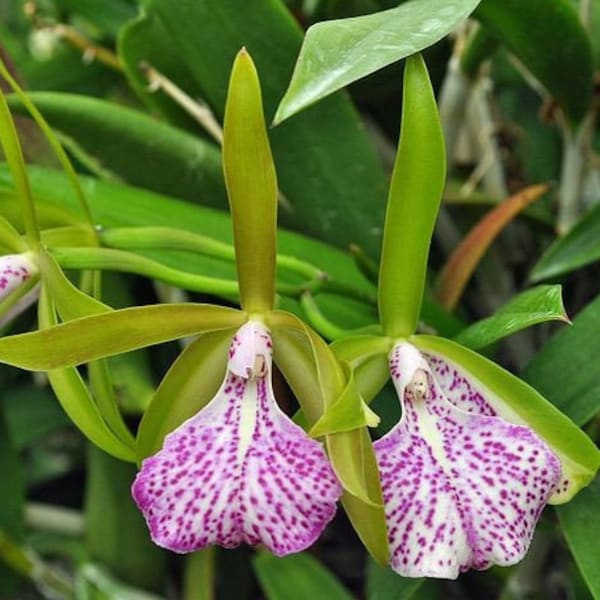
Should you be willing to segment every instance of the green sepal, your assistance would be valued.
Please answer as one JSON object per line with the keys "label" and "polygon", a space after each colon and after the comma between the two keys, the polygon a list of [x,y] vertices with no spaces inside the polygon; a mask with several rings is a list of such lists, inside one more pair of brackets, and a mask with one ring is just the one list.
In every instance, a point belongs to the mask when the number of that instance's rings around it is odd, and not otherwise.
{"label": "green sepal", "polygon": [[276,230],[278,190],[275,169],[265,125],[259,79],[250,55],[243,48],[238,54],[233,65],[225,111],[223,134],[223,164],[233,223],[241,306],[245,311],[261,313],[270,310],[273,306],[275,294]]}
{"label": "green sepal", "polygon": [[[271,330],[275,361],[298,400],[309,424],[313,424],[344,390],[345,384],[343,371],[332,352],[323,340],[302,323],[296,316],[280,311],[274,311],[267,316],[267,323]],[[345,490],[342,502],[359,536],[370,553],[380,562],[385,562],[389,554],[382,495],[375,455],[367,429],[362,428],[326,436],[326,445],[332,465]]]}
{"label": "green sepal", "polygon": [[311,437],[319,437],[352,430],[368,426],[375,427],[379,424],[379,417],[368,408],[360,394],[354,378],[354,373],[347,367],[347,382],[346,386],[338,398],[327,408],[322,416],[313,425],[308,432]]}
{"label": "green sepal", "polygon": [[204,334],[184,349],[167,373],[158,387],[140,424],[137,440],[137,454],[138,462],[155,453],[162,447],[164,437],[204,407],[216,394],[225,376],[229,347],[237,329],[231,328]]}
{"label": "green sepal", "polygon": [[184,303],[182,304],[152,305],[127,308],[73,320],[48,329],[6,337],[0,339],[0,362],[25,369],[45,371],[89,362],[106,356],[110,356],[196,334],[241,326],[246,321],[246,314],[234,309],[202,304]]}
{"label": "green sepal", "polygon": [[[117,437],[106,424],[77,369],[72,367],[49,370],[48,378],[56,396],[67,415],[87,438],[93,443],[109,454],[122,460],[135,462],[135,449]],[[43,284],[38,305],[38,318],[41,334],[51,330],[57,321],[56,313],[47,289]],[[48,348],[45,352],[52,353],[52,348]],[[2,338],[7,340],[12,338]]]}
{"label": "green sepal", "polygon": [[473,387],[481,391],[498,416],[512,423],[524,425],[530,428],[546,441],[561,462],[563,480],[569,480],[568,488],[559,490],[551,498],[550,503],[559,504],[569,501],[579,490],[591,482],[600,466],[600,451],[588,437],[567,417],[551,404],[532,387],[493,362],[455,342],[439,337],[423,335],[415,335],[410,338],[410,342],[426,353],[437,355],[446,361],[450,361],[465,373]]}
{"label": "green sepal", "polygon": [[467,347],[477,349],[485,347],[516,332],[539,323],[555,320],[569,322],[562,300],[562,289],[560,285],[541,285],[520,293],[498,309],[494,314],[471,325],[455,336],[454,340]]}
{"label": "green sepal", "polygon": [[443,191],[445,178],[445,147],[435,99],[425,64],[420,55],[415,55],[406,60],[404,75],[402,121],[399,145],[391,181],[384,227],[378,298],[380,319],[384,334],[395,337],[404,337],[415,332],[419,319],[424,289],[428,256],[431,238]]}

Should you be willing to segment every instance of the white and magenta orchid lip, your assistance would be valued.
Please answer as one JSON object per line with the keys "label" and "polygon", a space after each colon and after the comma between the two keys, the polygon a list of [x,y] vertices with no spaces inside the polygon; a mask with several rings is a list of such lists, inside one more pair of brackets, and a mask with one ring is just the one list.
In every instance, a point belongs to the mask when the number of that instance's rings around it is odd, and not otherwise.
{"label": "white and magenta orchid lip", "polygon": [[0,299],[1,301],[22,285],[29,279],[39,271],[37,267],[28,254],[23,253],[21,254],[15,254],[5,255],[0,257]]}
{"label": "white and magenta orchid lip", "polygon": [[481,394],[458,372],[446,377],[450,373],[439,356],[432,362],[411,344],[403,342],[395,346],[390,356],[391,374],[404,411],[401,420],[389,433],[374,444],[382,485],[392,568],[403,576],[456,578],[460,572],[470,569],[485,569],[493,564],[508,565],[518,562],[528,549],[540,513],[561,480],[560,461],[528,427],[512,424],[497,416]]}
{"label": "white and magenta orchid lip", "polygon": [[162,449],[144,461],[132,487],[133,497],[145,516],[154,542],[177,553],[192,552],[214,543],[230,549],[244,542],[253,545],[262,544],[278,556],[303,550],[314,542],[334,515],[342,489],[321,445],[310,438],[280,410],[275,400],[271,382],[272,354],[270,335],[261,323],[251,320],[236,333],[230,346],[227,375],[219,391],[209,404],[167,436]]}

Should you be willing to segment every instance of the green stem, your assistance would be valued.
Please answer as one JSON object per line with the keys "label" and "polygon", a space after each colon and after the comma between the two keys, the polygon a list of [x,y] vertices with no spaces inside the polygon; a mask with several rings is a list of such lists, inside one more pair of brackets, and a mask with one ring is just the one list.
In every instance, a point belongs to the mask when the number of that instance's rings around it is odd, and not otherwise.
{"label": "green stem", "polygon": [[62,267],[68,269],[94,269],[133,273],[155,279],[192,291],[227,297],[237,296],[238,292],[237,282],[229,280],[218,279],[181,271],[164,265],[155,261],[126,251],[104,248],[95,248],[78,247],[74,248],[52,249],[53,256]]}
{"label": "green stem", "polygon": [[66,598],[75,598],[73,584],[61,573],[50,568],[32,551],[21,547],[0,530],[0,560],[17,572],[31,580],[45,597]]}
{"label": "green stem", "polygon": [[347,335],[347,331],[339,327],[333,323],[323,314],[315,300],[313,295],[306,291],[300,298],[300,304],[310,325],[316,330],[325,338],[329,340],[335,340]]}
{"label": "green stem", "polygon": [[22,239],[19,233],[6,218],[0,215],[0,245],[5,247],[16,253],[22,253],[27,251],[27,246]]}
{"label": "green stem", "polygon": [[185,562],[183,600],[214,600],[215,596],[215,547],[209,547],[209,548],[196,552],[188,556]]}
{"label": "green stem", "polygon": [[[191,232],[167,227],[126,227],[105,229],[99,232],[100,241],[106,246],[118,249],[162,249],[181,250],[195,252],[228,261],[235,261],[235,251],[233,245],[218,241],[212,238]],[[313,279],[326,277],[318,268],[306,262],[291,256],[277,255],[277,266]]]}

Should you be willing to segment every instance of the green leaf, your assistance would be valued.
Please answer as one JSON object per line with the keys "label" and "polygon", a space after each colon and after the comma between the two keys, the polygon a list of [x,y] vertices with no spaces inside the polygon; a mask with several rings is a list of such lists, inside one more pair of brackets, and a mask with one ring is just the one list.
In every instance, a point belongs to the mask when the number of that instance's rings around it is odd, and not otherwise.
{"label": "green leaf", "polygon": [[324,97],[369,74],[432,45],[452,31],[475,9],[480,0],[409,0],[392,9],[354,18],[326,21],[312,26],[308,31],[299,56],[290,85],[277,111],[275,122],[280,122]]}
{"label": "green leaf", "polygon": [[453,339],[463,345],[473,349],[483,348],[518,331],[539,323],[555,320],[569,322],[562,300],[562,289],[560,285],[541,285],[525,291],[514,297],[500,308],[491,316],[481,320],[468,327]]}
{"label": "green leaf", "polygon": [[280,558],[265,552],[260,552],[253,559],[252,563],[259,582],[267,600],[305,600],[309,598],[313,600],[350,600],[354,597],[342,585],[316,558],[307,553],[294,554]]}
{"label": "green leaf", "polygon": [[[80,177],[81,184],[93,207],[95,221],[104,227],[147,226],[166,226],[205,235],[223,242],[232,243],[231,221],[226,213],[190,204],[143,190],[114,183],[109,183],[86,177]],[[352,299],[338,294],[320,294],[315,298],[321,310],[346,328],[355,328],[374,322],[376,315],[370,299],[374,294],[374,289],[370,283],[361,277],[352,260],[346,253],[300,234],[280,230],[278,234],[278,248],[281,253],[299,258],[316,266],[328,276],[328,285],[341,284],[344,290],[354,291]],[[78,215],[78,205],[65,177],[59,172],[31,166],[28,171],[43,227],[53,227],[73,220],[64,209],[69,209]],[[160,250],[155,252],[144,250],[143,254],[179,269],[220,278],[235,278],[235,264],[196,253]],[[10,178],[0,164],[0,211],[14,224],[19,222],[18,205],[14,196],[5,191],[10,187]],[[278,280],[298,283],[298,278],[290,279],[287,269],[278,269]],[[286,309],[299,311],[297,303],[283,299]],[[356,295],[367,299],[355,300]]]}
{"label": "green leaf", "polygon": [[136,466],[116,460],[97,448],[90,446],[87,451],[85,501],[85,529],[86,547],[92,560],[97,560],[107,567],[116,576],[125,582],[158,592],[164,585],[166,553],[151,542],[146,523],[131,496],[131,486],[136,474]]}
{"label": "green leaf", "polygon": [[[154,191],[168,193],[180,198],[223,208],[226,204],[219,152],[216,146],[199,138],[150,117],[141,112],[92,97],[54,92],[35,92],[28,94],[52,127],[76,141],[79,147],[112,172],[128,182]],[[13,110],[26,115],[25,109],[17,98],[10,97],[10,104]]]}
{"label": "green leaf", "polygon": [[600,206],[596,206],[585,215],[581,219],[566,235],[557,239],[544,253],[533,269],[530,275],[530,280],[535,282],[564,275],[582,267],[600,260]]}
{"label": "green leaf", "polygon": [[205,334],[185,348],[164,377],[143,417],[138,431],[137,448],[138,462],[157,452],[162,446],[164,437],[205,406],[216,394],[225,376],[227,361],[227,352],[236,329],[228,329]]}
{"label": "green leaf", "polygon": [[[281,191],[287,201],[281,203],[280,218],[282,224],[344,248],[354,241],[372,256],[378,252],[386,177],[372,142],[347,96],[339,95],[322,103],[311,111],[269,132]],[[203,91],[203,98],[211,107],[218,121],[223,117],[226,95],[228,74],[236,54],[243,45],[252,56],[261,77],[264,104],[267,121],[271,119],[287,84],[302,40],[302,31],[282,0],[247,0],[242,11],[238,0],[209,0],[178,2],[167,0],[148,0],[147,12],[158,17],[179,57]]]}
{"label": "green leaf", "polygon": [[100,358],[117,354],[203,332],[239,327],[245,320],[245,314],[237,310],[216,306],[190,303],[186,304],[152,305],[122,309],[69,321],[51,328],[29,333],[0,338],[0,362],[30,370],[51,370],[85,363]]}
{"label": "green leaf", "polygon": [[597,367],[600,354],[600,295],[591,302],[576,316],[571,327],[561,329],[548,341],[523,370],[522,375],[524,379],[534,386],[558,408],[580,426],[585,424],[600,412],[600,373]]}
{"label": "green leaf", "polygon": [[430,242],[444,187],[445,173],[445,155],[444,142],[435,99],[425,64],[419,54],[407,59],[404,76],[402,123],[398,150],[392,176],[385,222],[379,282],[379,310],[382,327],[385,334],[393,337],[410,335],[416,330],[422,302]]}
{"label": "green leaf", "polygon": [[368,561],[367,568],[367,591],[366,596],[367,600],[408,600],[414,596],[426,580],[418,578],[408,578],[402,577],[396,573],[387,565],[384,566],[378,565],[372,561]]}
{"label": "green leaf", "polygon": [[118,52],[127,78],[131,86],[141,99],[150,107],[159,111],[173,124],[189,131],[200,128],[198,124],[162,91],[149,89],[148,80],[141,66],[146,63],[161,73],[165,74],[190,96],[194,98],[201,98],[201,88],[197,85],[187,67],[181,60],[160,21],[154,14],[149,14],[142,8],[141,14],[127,24],[120,30],[118,40]]}
{"label": "green leaf", "polygon": [[[484,357],[452,341],[433,336],[415,335],[410,339],[421,351],[440,356],[444,361],[449,361],[466,374],[474,388],[481,390],[487,400],[498,415],[512,423],[528,426],[544,439],[561,461],[563,479],[568,480],[568,488],[557,491],[551,499],[552,504],[567,502],[583,487],[589,484],[600,466],[600,452],[593,443],[573,422],[550,403],[533,388],[523,381]],[[558,389],[563,390],[565,380],[563,372]]]}
{"label": "green leaf", "polygon": [[135,9],[132,3],[125,0],[57,0],[56,5],[61,8],[69,11],[71,18],[82,18],[99,28],[104,32],[114,36],[119,30],[123,23],[135,15]]}
{"label": "green leaf", "polygon": [[600,535],[600,521],[598,517],[598,508],[600,504],[600,477],[597,477],[593,483],[569,503],[557,508],[558,516],[568,544],[583,577],[594,599],[600,599],[600,572],[597,567],[600,562],[600,546],[598,542]]}
{"label": "green leaf", "polygon": [[223,147],[223,164],[233,223],[241,306],[249,312],[262,313],[272,309],[275,295],[275,264],[278,190],[275,169],[265,126],[259,79],[253,62],[246,50],[242,49],[237,56],[232,69],[224,120]]}
{"label": "green leaf", "polygon": [[[518,0],[483,0],[474,14],[490,32],[500,40],[551,93],[572,119],[578,120],[582,118],[589,107],[592,97],[593,63],[591,42],[570,0],[529,0],[525,2]],[[556,40],[568,40],[569,44],[558,44]]]}

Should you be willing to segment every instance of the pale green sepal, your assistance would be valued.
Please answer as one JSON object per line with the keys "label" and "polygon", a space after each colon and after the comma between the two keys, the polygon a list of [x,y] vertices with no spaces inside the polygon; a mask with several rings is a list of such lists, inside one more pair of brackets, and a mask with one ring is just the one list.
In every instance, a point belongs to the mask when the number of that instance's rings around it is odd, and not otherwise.
{"label": "pale green sepal", "polygon": [[246,320],[246,313],[233,309],[203,304],[186,303],[182,304],[152,305],[127,308],[73,320],[45,330],[0,338],[0,362],[25,369],[43,371],[86,363],[94,360],[204,332],[240,327]]}
{"label": "pale green sepal", "polygon": [[204,334],[184,349],[177,359],[172,365],[160,384],[140,424],[137,440],[137,454],[138,462],[155,453],[161,448],[165,436],[199,411],[215,396],[225,376],[229,347],[237,329],[233,328]]}
{"label": "pale green sepal", "polygon": [[324,413],[311,428],[308,433],[313,437],[319,437],[352,430],[364,427],[376,427],[379,423],[380,419],[374,412],[370,410],[363,400],[356,386],[353,373],[348,367],[347,383],[341,395],[328,407]]}
{"label": "pale green sepal", "polygon": [[[280,311],[272,311],[267,318],[267,324],[271,330],[273,339],[274,359],[299,402],[311,427],[342,394],[346,386],[346,380],[342,367],[331,350],[321,338],[294,315]],[[375,460],[372,445],[367,434],[368,444],[364,440],[365,428],[326,435],[326,444],[331,463],[344,488],[363,502],[377,507],[381,502],[381,491],[377,474],[377,485],[372,484],[375,480],[365,472],[366,465],[373,465]]]}
{"label": "pale green sepal", "polygon": [[62,270],[51,255],[43,249],[38,255],[37,260],[45,285],[63,321],[68,321],[79,318],[111,311],[110,307],[86,294],[73,285],[65,275]]}
{"label": "pale green sepal", "polygon": [[378,298],[380,318],[384,334],[394,337],[404,337],[415,332],[419,319],[423,295],[430,242],[444,187],[446,165],[444,142],[435,99],[425,64],[420,55],[415,55],[406,60],[404,76],[402,120],[399,145],[391,181],[384,227]]}
{"label": "pale green sepal", "polygon": [[540,285],[520,293],[498,309],[494,314],[471,325],[459,333],[454,339],[461,344],[473,349],[477,349],[485,347],[516,332],[539,323],[554,320],[569,322],[562,300],[562,291],[560,285]]}
{"label": "pale green sepal", "polygon": [[276,230],[278,189],[274,164],[265,125],[259,79],[250,55],[243,48],[236,57],[231,74],[225,112],[223,134],[223,162],[226,186],[232,215],[241,305],[243,309],[251,313],[264,313],[272,308],[275,296]]}
{"label": "pale green sepal", "polygon": [[[118,438],[109,428],[103,419],[86,386],[76,368],[72,367],[55,369],[48,372],[49,381],[61,405],[69,417],[88,439],[106,452],[122,460],[135,462],[135,449]],[[52,328],[56,322],[56,314],[46,287],[42,286],[38,308],[38,315],[39,325],[42,331],[49,331],[44,328]]]}
{"label": "pale green sepal", "polygon": [[425,353],[436,355],[452,363],[467,375],[472,386],[481,391],[486,400],[500,417],[510,422],[526,426],[530,428],[546,441],[561,462],[563,480],[568,480],[568,486],[557,491],[551,499],[550,503],[559,504],[569,501],[579,490],[591,482],[600,466],[600,451],[588,436],[583,433],[572,421],[551,404],[532,387],[496,364],[480,355],[452,341],[439,337],[423,335],[414,335],[409,341]]}

